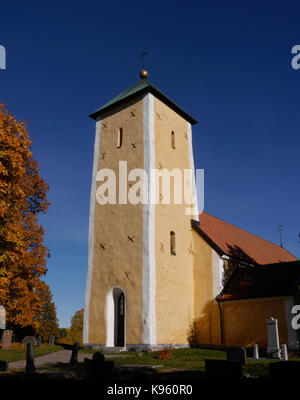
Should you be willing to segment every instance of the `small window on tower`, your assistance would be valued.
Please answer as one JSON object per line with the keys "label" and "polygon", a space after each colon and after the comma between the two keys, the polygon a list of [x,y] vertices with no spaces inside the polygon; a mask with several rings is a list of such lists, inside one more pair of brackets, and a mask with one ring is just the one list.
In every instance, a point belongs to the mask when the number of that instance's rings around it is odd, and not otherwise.
{"label": "small window on tower", "polygon": [[170,254],[172,255],[176,255],[176,249],[175,236],[175,232],[171,231],[170,234]]}
{"label": "small window on tower", "polygon": [[171,131],[171,146],[174,150],[176,148],[175,145],[175,132],[173,131]]}
{"label": "small window on tower", "polygon": [[120,148],[122,146],[123,136],[123,128],[119,128],[118,131],[118,137],[117,144],[117,148]]}

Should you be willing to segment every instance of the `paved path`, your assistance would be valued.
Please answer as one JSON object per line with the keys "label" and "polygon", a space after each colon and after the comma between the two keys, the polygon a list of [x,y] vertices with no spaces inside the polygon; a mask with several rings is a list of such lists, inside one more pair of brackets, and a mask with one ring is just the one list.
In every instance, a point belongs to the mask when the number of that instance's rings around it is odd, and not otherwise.
{"label": "paved path", "polygon": [[[69,363],[71,356],[72,351],[70,350],[62,350],[60,351],[41,356],[37,357],[35,357],[35,367],[39,367],[43,365],[59,363],[59,362],[64,363]],[[19,360],[21,361],[10,362],[9,364],[9,368],[22,369],[24,369],[26,365],[26,360]],[[93,354],[88,354],[78,353],[78,361],[81,362],[86,358],[92,358]]]}
{"label": "paved path", "polygon": [[[34,361],[36,367],[38,367],[49,364],[62,363],[69,363],[70,361],[72,350],[62,350],[56,352],[41,356],[35,357]],[[20,369],[24,369],[26,365],[26,360],[19,360],[21,361],[9,362],[9,368]],[[86,358],[92,359],[93,354],[85,354],[78,352],[78,361],[83,362],[85,357]],[[131,355],[121,355],[117,354],[115,355],[105,355],[105,358],[130,357],[134,357]]]}

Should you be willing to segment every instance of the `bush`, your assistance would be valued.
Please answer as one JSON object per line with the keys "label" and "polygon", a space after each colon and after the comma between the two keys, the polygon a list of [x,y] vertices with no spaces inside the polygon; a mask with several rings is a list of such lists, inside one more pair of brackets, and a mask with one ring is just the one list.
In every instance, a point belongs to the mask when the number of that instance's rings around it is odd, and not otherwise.
{"label": "bush", "polygon": [[164,349],[159,352],[158,357],[159,360],[170,360],[172,356],[172,349],[170,348],[166,348],[168,349]]}

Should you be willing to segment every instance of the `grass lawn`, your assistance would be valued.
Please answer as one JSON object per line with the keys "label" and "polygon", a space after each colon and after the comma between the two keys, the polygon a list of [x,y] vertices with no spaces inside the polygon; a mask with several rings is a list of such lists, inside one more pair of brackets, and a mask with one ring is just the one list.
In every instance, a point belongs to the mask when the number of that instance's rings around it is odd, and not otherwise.
{"label": "grass lawn", "polygon": [[[108,355],[135,355],[138,353],[135,351],[122,351],[115,353],[117,352],[112,353],[106,352],[103,354]],[[79,350],[79,353],[88,354],[93,354],[100,351],[100,350],[87,349],[83,348]]]}
{"label": "grass lawn", "polygon": [[[222,351],[208,350],[188,348],[186,349],[179,349],[173,350],[171,360],[159,360],[158,357],[159,352],[143,353],[142,357],[126,357],[114,358],[115,364],[120,366],[123,365],[158,365],[163,366],[158,369],[158,371],[163,371],[177,369],[196,370],[201,371],[205,371],[205,358],[220,359],[226,359],[226,353]],[[119,353],[120,355],[123,353]]]}
{"label": "grass lawn", "polygon": [[[4,350],[0,347],[0,360],[3,361],[9,361],[9,362],[22,360],[27,358],[26,357],[26,345],[21,344],[17,343],[13,343],[10,350]],[[34,356],[36,357],[52,353],[58,351],[63,350],[63,347],[55,345],[54,346],[44,345],[40,346],[42,347],[34,347]]]}
{"label": "grass lawn", "polygon": [[[222,359],[226,359],[226,352],[214,350],[207,350],[191,348],[187,348],[183,349],[177,349],[173,350],[171,360],[159,360],[158,357],[159,352],[143,352],[139,358],[136,351],[125,351],[118,353],[111,353],[114,355],[120,356],[113,358],[116,366],[129,365],[160,365],[159,371],[164,370],[181,369],[198,370],[205,371],[205,358]],[[90,354],[95,352],[98,350],[88,350],[82,349],[80,352]],[[132,357],[122,357],[122,355],[129,355]],[[109,357],[109,352],[104,354]]]}
{"label": "grass lawn", "polygon": [[[205,359],[226,359],[226,352],[222,351],[190,348],[185,349],[179,349],[173,350],[172,357],[170,360],[158,360],[158,352],[145,353],[140,357],[138,357],[136,352],[124,352],[116,353],[120,356],[125,355],[133,355],[130,357],[119,357],[113,358],[116,366],[137,365],[159,365],[158,372],[162,372],[178,370],[189,370],[205,372]],[[255,377],[267,377],[269,374],[269,363],[278,361],[262,360],[258,362],[251,359],[247,359],[247,365],[243,367],[243,371],[246,376]],[[300,358],[296,359],[290,358],[290,360],[295,360],[300,362]],[[90,350],[89,353],[93,353],[94,351]],[[86,352],[83,349],[82,352]]]}
{"label": "grass lawn", "polygon": [[[138,356],[138,353],[133,351],[126,351],[113,354],[119,357],[112,358],[117,366],[127,366],[138,365],[142,366],[151,365],[155,365],[160,366],[155,370],[161,377],[166,373],[172,373],[178,371],[188,371],[192,374],[200,372],[203,378],[205,370],[205,359],[226,359],[226,351],[190,348],[173,350],[171,360],[159,360],[158,357],[159,352],[142,353],[142,356]],[[247,365],[243,367],[244,376],[252,378],[267,378],[269,374],[269,363],[278,361],[262,360],[258,362],[248,358]],[[26,350],[25,345],[13,344],[14,348],[10,350],[4,350],[0,349],[0,360],[11,361],[17,361],[26,358]],[[62,350],[63,346],[54,346],[42,345],[40,348],[36,347],[34,348],[35,357],[46,354]],[[50,370],[54,373],[57,370],[73,371],[74,367],[67,364],[59,364],[38,368]],[[83,349],[79,352],[88,354],[95,353],[97,350],[87,350]],[[82,369],[84,363],[79,363],[77,368]],[[290,358],[290,360],[300,361],[300,358]],[[105,355],[109,358],[109,354]]]}

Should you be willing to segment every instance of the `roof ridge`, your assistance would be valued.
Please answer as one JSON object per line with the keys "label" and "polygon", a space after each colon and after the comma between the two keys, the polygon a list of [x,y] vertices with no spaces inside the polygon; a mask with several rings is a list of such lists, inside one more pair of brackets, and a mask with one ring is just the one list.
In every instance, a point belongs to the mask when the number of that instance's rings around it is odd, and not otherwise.
{"label": "roof ridge", "polygon": [[186,112],[177,104],[152,84],[149,80],[145,79],[141,79],[122,92],[106,103],[91,114],[89,116],[94,119],[96,119],[97,115],[105,110],[110,109],[113,105],[119,104],[127,99],[131,98],[136,95],[145,91],[148,91],[153,94],[167,105],[172,108],[180,115],[192,124],[198,123],[194,118],[193,118]]}
{"label": "roof ridge", "polygon": [[[107,107],[108,107],[116,102],[120,101],[123,98],[127,96],[130,91],[141,86],[141,90],[147,87],[148,86],[154,86],[148,80],[144,79],[142,79],[129,86],[128,88],[119,93],[111,99],[108,101],[102,106],[96,110],[91,114],[89,115],[91,116],[106,108]],[[144,85],[144,82],[147,82],[147,85]]]}
{"label": "roof ridge", "polygon": [[[295,257],[297,257],[284,247],[281,247],[281,246],[274,243],[269,240],[262,238],[262,237],[247,230],[238,226],[226,221],[223,219],[215,216],[215,215],[208,213],[204,211],[203,213],[204,213],[227,224],[233,226],[233,227],[243,231],[259,239],[271,244],[287,251],[291,256]],[[201,222],[199,221],[199,225],[201,229]],[[200,219],[201,214],[199,214],[199,219]]]}

